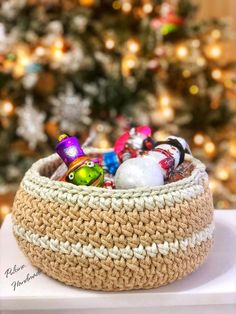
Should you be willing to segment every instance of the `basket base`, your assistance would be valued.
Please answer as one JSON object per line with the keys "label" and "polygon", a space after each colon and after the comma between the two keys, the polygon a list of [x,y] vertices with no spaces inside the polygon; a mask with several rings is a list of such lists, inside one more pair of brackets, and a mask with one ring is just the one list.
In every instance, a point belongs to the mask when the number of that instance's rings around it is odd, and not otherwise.
{"label": "basket base", "polygon": [[147,256],[143,259],[138,259],[134,257],[130,259],[126,259],[122,258],[118,260],[114,260],[110,258],[103,260],[96,258],[87,258],[64,254],[60,252],[56,252],[33,245],[20,237],[16,236],[19,245],[30,260],[33,265],[37,267],[49,276],[66,284],[81,288],[92,290],[109,291],[119,291],[137,289],[147,289],[156,288],[162,286],[180,279],[196,270],[205,260],[213,243],[213,239],[209,239],[192,248],[188,247],[185,251],[179,249],[177,253],[170,252],[166,255],[159,254],[155,257],[151,257]]}

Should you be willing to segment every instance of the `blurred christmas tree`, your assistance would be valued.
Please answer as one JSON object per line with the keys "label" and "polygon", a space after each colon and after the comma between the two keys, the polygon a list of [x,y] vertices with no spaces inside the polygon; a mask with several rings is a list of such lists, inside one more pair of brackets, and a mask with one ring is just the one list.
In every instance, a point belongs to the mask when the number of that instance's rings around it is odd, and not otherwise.
{"label": "blurred christmas tree", "polygon": [[234,64],[222,62],[224,42],[229,36],[225,21],[214,19],[199,22],[194,18],[198,8],[189,0],[156,1],[146,0],[40,0],[3,0],[1,5],[0,22],[0,165],[0,183],[17,182],[29,165],[36,159],[53,151],[54,142],[59,133],[66,132],[77,135],[83,140],[92,129],[96,131],[98,146],[110,146],[114,136],[127,126],[138,124],[149,124],[157,131],[155,135],[159,140],[169,134],[177,134],[188,139],[193,149],[193,154],[206,163],[211,177],[211,186],[214,193],[216,206],[225,208],[236,206],[236,170],[236,149],[234,107],[229,102],[229,94],[236,90],[232,76]]}

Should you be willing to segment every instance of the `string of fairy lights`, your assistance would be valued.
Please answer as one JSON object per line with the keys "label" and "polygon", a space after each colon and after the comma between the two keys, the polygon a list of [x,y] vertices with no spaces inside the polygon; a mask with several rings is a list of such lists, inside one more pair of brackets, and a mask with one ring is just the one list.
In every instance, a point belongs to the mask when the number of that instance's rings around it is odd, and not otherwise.
{"label": "string of fairy lights", "polygon": [[[209,60],[215,62],[215,66],[211,72],[212,79],[223,85],[227,90],[235,92],[235,86],[231,74],[217,66],[217,62],[222,58],[224,51],[224,46],[222,42],[222,34],[221,30],[214,28],[208,33],[203,42],[197,38],[183,40],[174,45],[168,42],[158,46],[155,52],[157,57],[162,58],[163,53],[165,59],[171,61],[182,63],[182,75],[183,79],[187,79],[193,76],[188,62],[196,64],[200,68],[204,68]],[[44,42],[43,40],[35,46],[29,48],[26,44],[18,43],[14,48],[14,53],[10,52],[5,55],[0,55],[0,70],[7,73],[11,73],[14,79],[22,78],[29,72],[35,72],[39,71],[45,63],[53,67],[63,64],[67,54],[73,47],[61,34],[52,40],[53,42]],[[134,69],[138,68],[141,56],[142,44],[138,38],[134,37],[129,38],[121,47],[116,37],[114,32],[104,33],[104,46],[107,51],[119,49],[121,53],[121,72],[124,78],[129,78],[132,74]],[[217,170],[210,178],[210,186],[213,192],[220,192],[226,194],[232,203],[236,202],[235,196],[228,191],[224,186],[225,182],[234,176],[236,153],[236,140],[231,138],[227,144],[227,150],[229,155],[234,161],[233,165],[227,161],[219,163]],[[113,10],[120,11],[124,14],[133,14],[137,17],[141,18],[154,12],[156,8],[152,1],[140,1],[138,6],[130,0],[116,0],[111,3]],[[159,119],[163,118],[168,123],[174,122],[175,116],[175,96],[164,87],[158,94],[156,102],[157,104],[156,111]],[[195,149],[203,152],[208,159],[213,159],[216,155],[218,151],[217,145],[211,137],[203,132],[197,132],[193,135],[192,142]],[[0,121],[3,127],[8,127],[11,122],[11,118],[16,114],[16,106],[9,96],[5,97],[7,98],[0,101]],[[201,92],[202,88],[197,82],[189,84],[188,91],[190,95],[196,96]],[[162,33],[165,34],[172,30],[170,25],[164,22],[159,19],[153,23],[162,27]],[[78,0],[80,5],[86,7],[93,6],[97,0]],[[10,210],[10,206],[4,203],[0,208],[1,218],[5,216]],[[230,206],[230,202],[223,199],[216,203],[218,207],[224,208]],[[155,136],[159,139],[166,137],[167,132],[163,127],[163,130],[159,129]],[[156,68],[157,58],[149,61],[149,68]],[[220,103],[216,100],[211,103],[212,110],[217,109]],[[182,20],[175,18],[176,25],[181,24]],[[103,146],[109,146],[109,142],[103,140]]]}
{"label": "string of fairy lights", "polygon": [[[57,61],[58,62],[62,61],[65,54],[65,42],[63,38],[57,38],[53,44],[49,47],[38,45],[31,54],[26,46],[19,45],[16,49],[16,54],[10,54],[3,60],[1,68],[2,71],[13,73],[13,77],[17,79],[25,75],[29,68],[40,68],[40,63],[47,59],[48,62],[53,61],[51,62]],[[131,70],[138,66],[139,59],[137,55],[140,49],[140,44],[138,40],[134,38],[130,38],[124,47],[125,53],[121,61],[122,74],[127,77],[130,73]],[[188,43],[182,43],[177,45],[174,52],[170,52],[180,61],[186,61],[190,53],[190,45],[194,48],[199,48],[200,40],[195,39]],[[208,59],[219,60],[222,56],[223,50],[220,43],[214,42],[207,45],[204,50]],[[231,89],[234,87],[232,79],[226,77],[220,68],[214,68],[211,73],[212,78],[223,83],[226,88]],[[3,118],[11,116],[14,112],[14,106],[9,99],[1,100],[0,113]],[[168,116],[167,111],[171,117],[172,115],[170,108],[170,101],[167,94],[160,97],[160,103],[163,108],[163,114]],[[115,49],[115,39],[108,35],[104,42],[105,47],[109,50]],[[195,84],[189,86],[189,93],[193,95],[198,95],[200,88]],[[202,68],[206,63],[206,59],[202,56],[199,56],[196,60],[196,64]],[[220,36],[220,30],[213,30],[211,35],[214,39],[218,39]],[[183,78],[188,78],[191,74],[190,70],[187,68],[182,71]],[[217,104],[212,104],[214,110],[216,105]],[[171,54],[167,57],[171,58]]]}

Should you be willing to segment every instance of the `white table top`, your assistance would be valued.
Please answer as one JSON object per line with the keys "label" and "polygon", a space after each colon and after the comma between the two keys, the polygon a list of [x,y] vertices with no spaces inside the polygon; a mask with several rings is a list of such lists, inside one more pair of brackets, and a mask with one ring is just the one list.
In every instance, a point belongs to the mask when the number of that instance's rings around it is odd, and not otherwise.
{"label": "white table top", "polygon": [[[132,306],[132,308],[179,306],[210,305],[228,305],[232,306],[236,305],[236,210],[215,211],[216,232],[215,244],[205,264],[194,273],[183,279],[171,284],[157,289],[122,292],[99,292],[89,291],[67,286],[57,281],[52,279],[41,273],[33,279],[18,287],[14,291],[13,282],[19,280],[24,280],[28,274],[32,275],[37,272],[36,268],[30,265],[27,259],[19,249],[12,233],[11,226],[11,215],[7,216],[0,231],[0,302],[2,310],[29,309],[89,309],[128,308]],[[5,272],[10,268],[14,268],[15,264],[18,268],[24,264],[23,268],[14,274],[6,276]]]}

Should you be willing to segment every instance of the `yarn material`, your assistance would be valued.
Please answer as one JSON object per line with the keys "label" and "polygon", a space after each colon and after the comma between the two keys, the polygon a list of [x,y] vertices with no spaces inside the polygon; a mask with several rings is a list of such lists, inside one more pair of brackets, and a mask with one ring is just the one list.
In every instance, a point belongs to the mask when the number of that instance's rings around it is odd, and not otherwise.
{"label": "yarn material", "polygon": [[90,243],[87,245],[82,245],[79,241],[75,244],[71,243],[67,241],[66,242],[58,241],[58,239],[52,239],[47,236],[41,237],[37,234],[33,233],[19,225],[13,225],[13,229],[15,234],[21,238],[37,246],[57,252],[58,251],[66,254],[70,254],[78,256],[86,255],[84,256],[89,257],[96,257],[99,259],[105,259],[109,256],[113,259],[118,259],[122,258],[126,259],[130,259],[135,256],[138,259],[142,259],[146,256],[154,257],[159,253],[163,255],[167,255],[171,252],[175,253],[180,249],[184,251],[189,247],[194,247],[209,239],[211,239],[213,234],[214,228],[214,224],[210,224],[204,229],[188,238],[181,240],[175,240],[175,242],[166,242],[158,244],[154,243],[148,246],[144,246],[141,244],[137,247],[132,248],[128,245],[125,247],[119,248],[115,246],[111,248],[107,248],[103,245],[99,247],[93,247]]}
{"label": "yarn material", "polygon": [[95,258],[83,257],[79,257],[69,254],[67,255],[60,252],[56,252],[36,246],[34,246],[27,241],[23,240],[16,236],[18,242],[21,249],[28,257],[32,264],[40,269],[49,276],[63,282],[68,285],[91,290],[108,291],[118,291],[138,289],[147,289],[156,288],[170,283],[183,278],[199,268],[204,262],[213,244],[213,240],[211,239],[194,248],[189,247],[186,251],[179,250],[178,253],[173,253],[166,255],[159,254],[152,258],[148,256],[142,259],[133,258],[127,261],[125,259],[113,260],[110,258],[103,260],[99,260]]}
{"label": "yarn material", "polygon": [[67,284],[88,289],[114,291],[157,287],[169,283],[194,271],[203,263],[213,243],[213,207],[212,198],[208,185],[208,179],[203,163],[190,156],[185,157],[192,162],[194,168],[190,176],[178,181],[162,186],[151,188],[141,188],[126,190],[109,190],[101,188],[78,186],[62,182],[53,181],[48,178],[60,164],[59,158],[54,155],[38,161],[30,168],[23,179],[14,201],[12,218],[14,234],[21,248],[28,257],[33,265],[37,267],[50,276]]}

